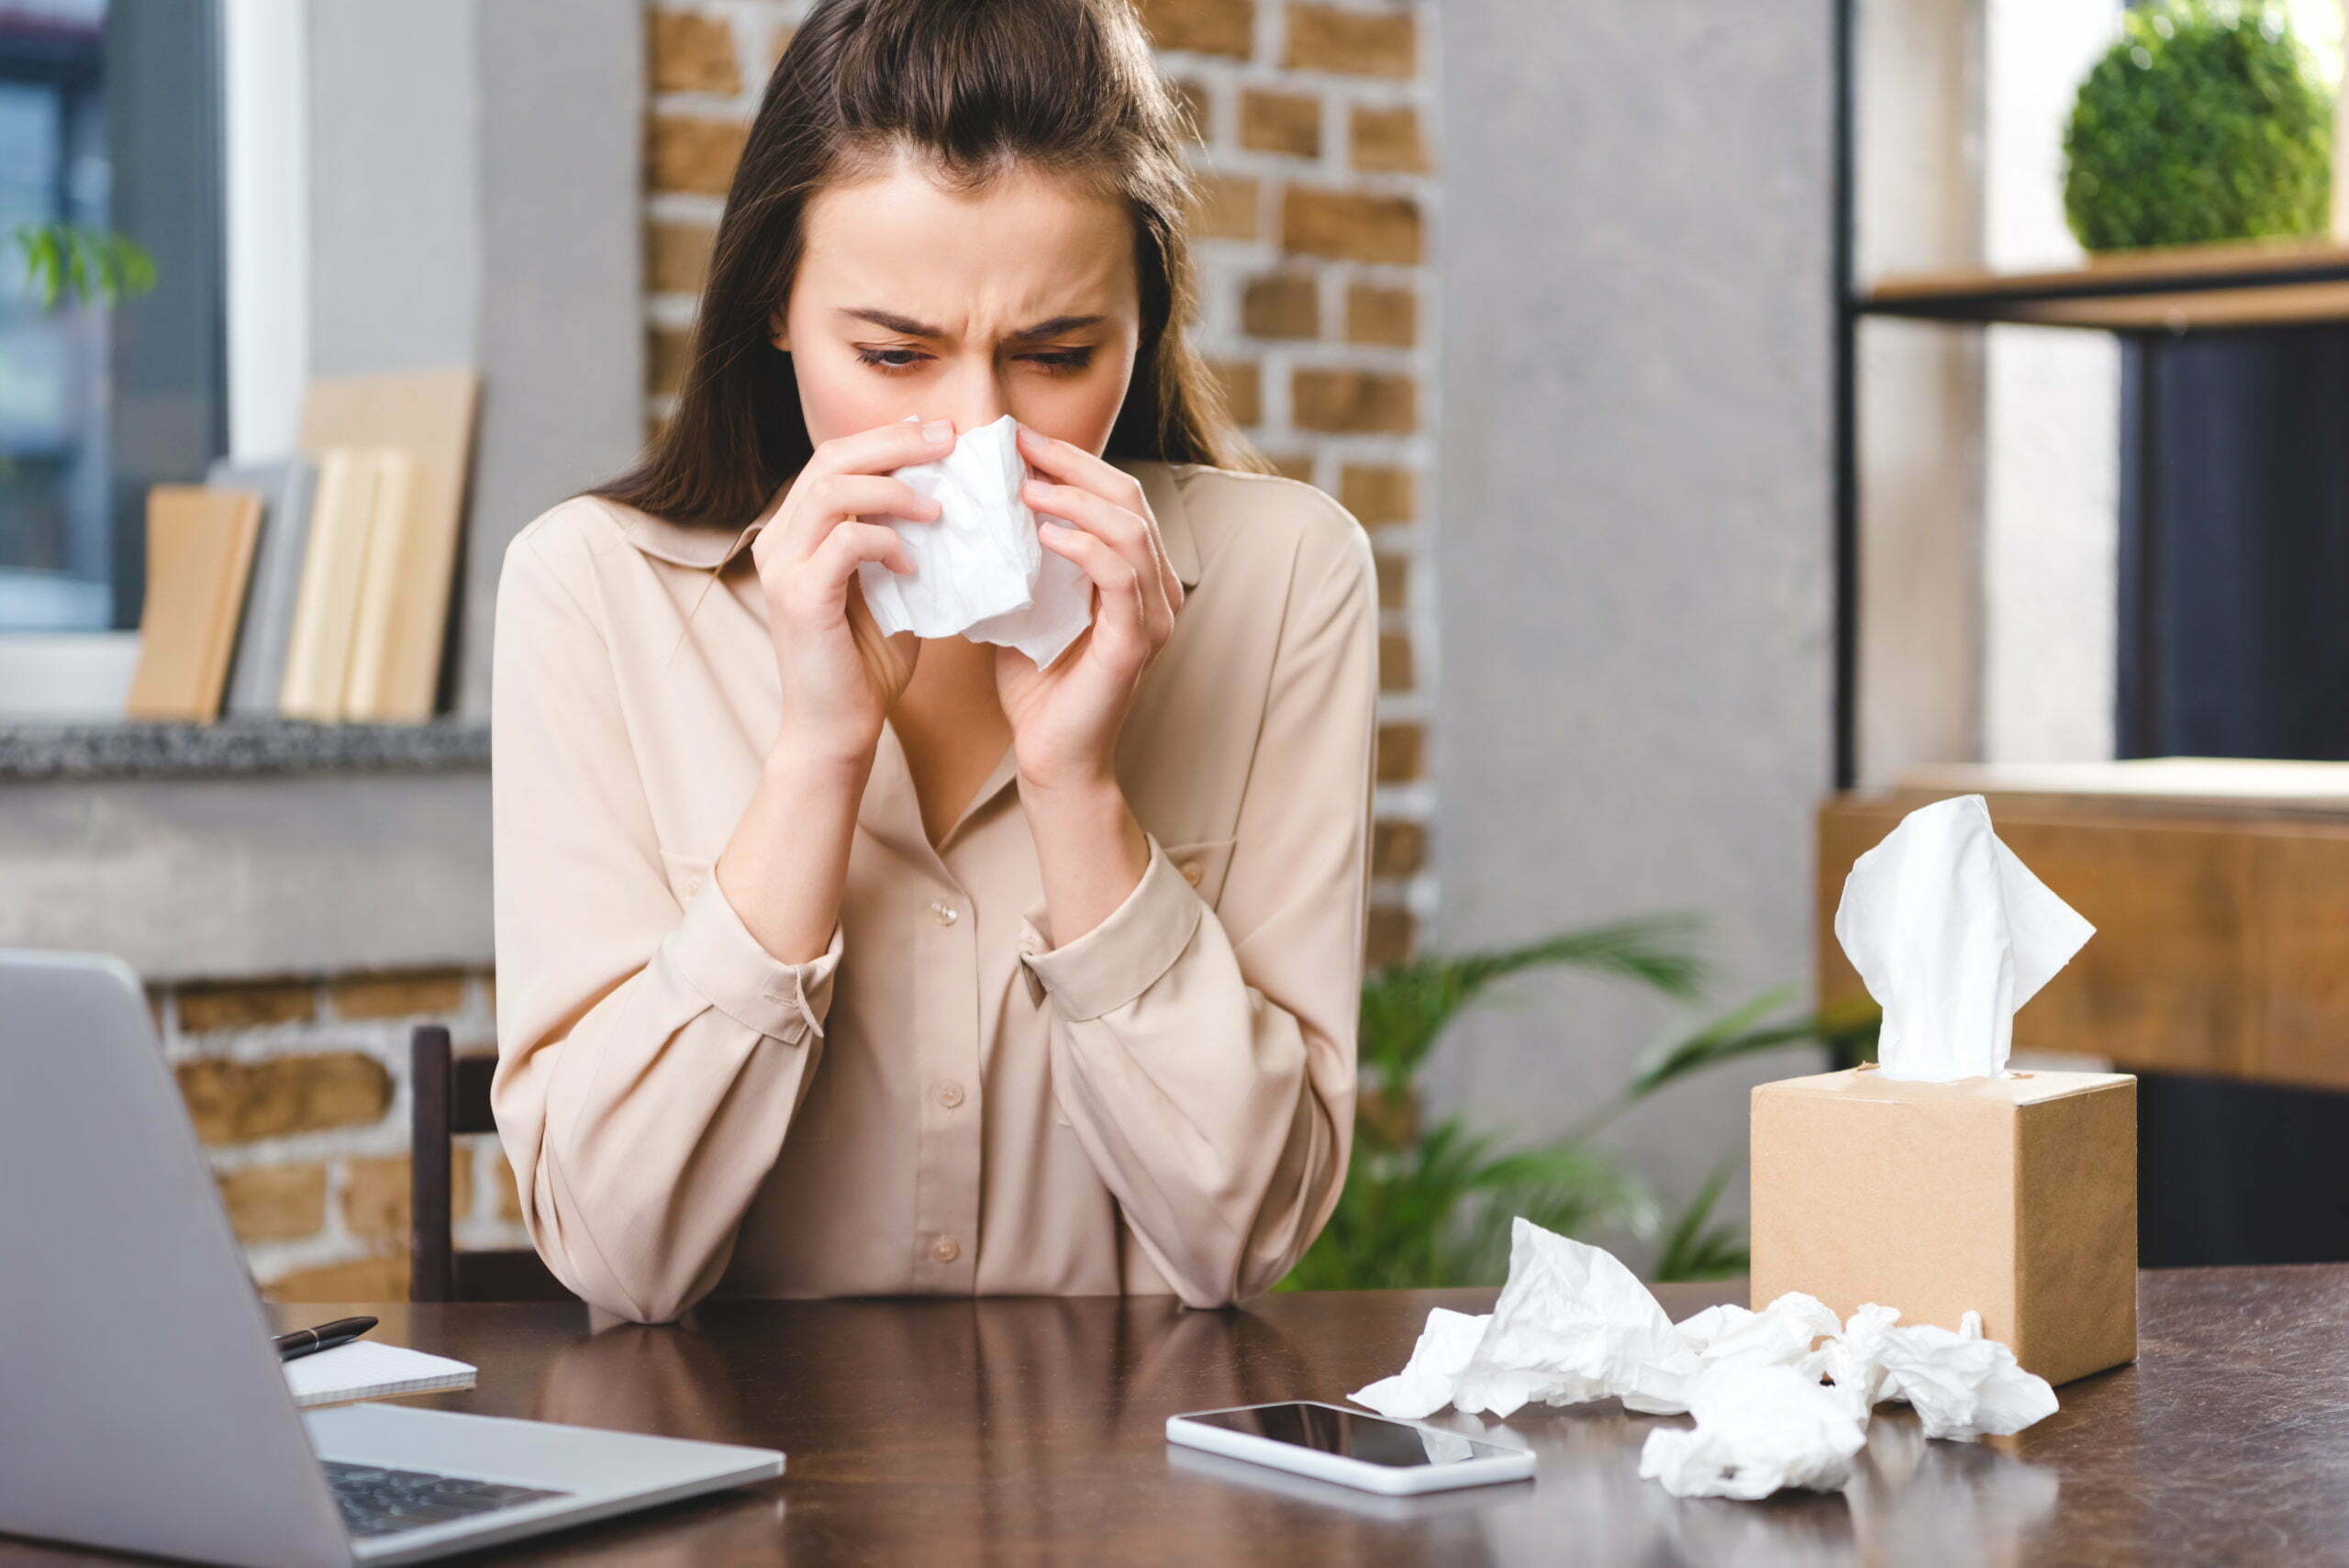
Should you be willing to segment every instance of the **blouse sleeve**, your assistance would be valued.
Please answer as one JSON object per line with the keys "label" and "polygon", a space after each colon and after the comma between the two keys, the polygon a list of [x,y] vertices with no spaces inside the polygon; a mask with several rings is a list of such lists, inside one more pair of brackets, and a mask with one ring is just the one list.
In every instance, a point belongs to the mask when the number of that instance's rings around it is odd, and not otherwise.
{"label": "blouse sleeve", "polygon": [[1063,945],[1052,947],[1041,903],[1027,911],[1019,941],[1030,995],[1052,1008],[1052,1072],[1063,1107],[1146,1253],[1190,1306],[1223,1306],[1269,1288],[1293,1266],[1335,1207],[1350,1152],[1366,907],[1377,657],[1375,570],[1365,533],[1350,519],[1338,561],[1290,603],[1221,898],[1210,908],[1151,834],[1149,863],[1138,884],[1107,918]]}
{"label": "blouse sleeve", "polygon": [[494,909],[499,1060],[491,1092],[501,1140],[517,1174],[524,1222],[540,1253],[562,1281],[590,1303],[636,1321],[671,1320],[713,1287],[729,1261],[743,1212],[774,1162],[818,1059],[842,940],[837,922],[823,954],[797,964],[774,959],[741,922],[712,875],[681,899],[668,884],[599,626],[560,572],[563,540],[540,543],[537,525],[514,539],[505,556],[495,615],[492,704]]}

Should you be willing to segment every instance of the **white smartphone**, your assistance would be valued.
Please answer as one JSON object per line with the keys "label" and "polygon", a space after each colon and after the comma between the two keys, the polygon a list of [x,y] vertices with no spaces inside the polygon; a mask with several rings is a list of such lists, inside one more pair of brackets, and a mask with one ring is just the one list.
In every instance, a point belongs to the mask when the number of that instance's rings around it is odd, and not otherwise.
{"label": "white smartphone", "polygon": [[1532,1452],[1421,1425],[1397,1421],[1320,1402],[1293,1401],[1174,1415],[1166,1420],[1168,1441],[1383,1494],[1413,1494],[1521,1479],[1534,1474]]}

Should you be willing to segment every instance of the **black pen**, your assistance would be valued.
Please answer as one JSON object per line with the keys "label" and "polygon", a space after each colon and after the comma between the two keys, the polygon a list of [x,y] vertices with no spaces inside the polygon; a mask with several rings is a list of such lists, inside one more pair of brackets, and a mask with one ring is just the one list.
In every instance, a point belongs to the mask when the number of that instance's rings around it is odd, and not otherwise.
{"label": "black pen", "polygon": [[300,1329],[277,1337],[273,1341],[282,1360],[291,1360],[352,1340],[377,1326],[378,1319],[373,1317],[354,1317],[333,1321],[310,1329]]}

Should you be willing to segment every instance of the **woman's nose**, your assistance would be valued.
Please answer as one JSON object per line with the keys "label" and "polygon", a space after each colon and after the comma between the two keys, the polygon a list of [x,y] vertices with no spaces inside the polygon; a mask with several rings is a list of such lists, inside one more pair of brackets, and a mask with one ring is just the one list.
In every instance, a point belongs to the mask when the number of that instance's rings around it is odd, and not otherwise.
{"label": "woman's nose", "polygon": [[986,427],[1011,411],[1001,382],[993,366],[973,367],[957,376],[944,401],[946,406],[936,412],[952,419],[959,433]]}

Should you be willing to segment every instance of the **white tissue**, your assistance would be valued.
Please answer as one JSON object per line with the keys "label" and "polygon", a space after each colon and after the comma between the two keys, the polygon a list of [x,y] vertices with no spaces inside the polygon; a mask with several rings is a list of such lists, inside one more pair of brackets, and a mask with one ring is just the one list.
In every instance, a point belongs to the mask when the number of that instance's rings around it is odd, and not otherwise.
{"label": "white tissue", "polygon": [[[1521,1221],[1526,1250],[1513,1253],[1511,1279],[1541,1282],[1503,1298],[1509,1320],[1486,1351],[1486,1385],[1470,1397],[1493,1399],[1487,1409],[1506,1417],[1531,1396],[1564,1405],[1612,1396],[1642,1413],[1674,1414],[1688,1409],[1687,1390],[1707,1370],[1719,1365],[1786,1365],[1817,1380],[1825,1356],[1813,1344],[1842,1328],[1832,1312],[1809,1295],[1788,1292],[1759,1313],[1733,1304],[1707,1308],[1670,1329],[1678,1349],[1663,1344],[1655,1327],[1669,1322],[1650,1294],[1610,1254]],[[1419,1419],[1458,1401],[1456,1389],[1501,1309],[1479,1317],[1435,1307],[1402,1371],[1348,1396],[1394,1419]],[[1571,1356],[1585,1372],[1555,1390],[1524,1393],[1502,1362],[1511,1356],[1539,1357],[1542,1344],[1572,1346]],[[1589,1313],[1586,1291],[1595,1282],[1599,1295],[1622,1306],[1613,1315]],[[1520,1257],[1537,1264],[1520,1277]],[[1576,1303],[1563,1313],[1551,1310],[1560,1301]],[[1579,1272],[1582,1285],[1563,1277]]]}
{"label": "white tissue", "polygon": [[1994,834],[1985,798],[1976,794],[1945,800],[1911,812],[1880,843],[1858,858],[1848,875],[1833,928],[1839,940],[1883,1013],[1877,1068],[1888,1079],[1942,1081],[1996,1076],[2004,1071],[2011,1041],[2012,1015],[2069,961],[2095,929],[2039,880]]}
{"label": "white tissue", "polygon": [[1441,1307],[1432,1309],[1403,1371],[1352,1393],[1348,1397],[1394,1419],[1419,1419],[1451,1402],[1453,1386],[1489,1322],[1491,1314],[1473,1316]]}
{"label": "white tissue", "polygon": [[1075,562],[1041,546],[1034,512],[1019,498],[1028,470],[1017,446],[1018,422],[1009,415],[963,434],[947,455],[936,462],[900,468],[893,475],[940,504],[941,516],[932,522],[881,517],[904,541],[915,571],[902,576],[877,561],[859,563],[858,581],[867,606],[884,636],[909,630],[925,639],[954,636],[1015,647],[1044,669],[1088,626],[1092,616],[1091,581]]}
{"label": "white tissue", "polygon": [[1863,1417],[1882,1398],[1886,1372],[1883,1357],[1887,1337],[1900,1315],[1896,1308],[1865,1303],[1844,1324],[1842,1332],[1823,1347],[1822,1373]]}
{"label": "white tissue", "polygon": [[1650,1433],[1642,1451],[1640,1475],[1660,1481],[1673,1496],[1760,1499],[1787,1486],[1826,1491],[1843,1488],[1852,1478],[1852,1459],[1866,1442],[1865,1413],[1856,1413],[1836,1393],[1788,1365],[1721,1362],[1702,1372],[1689,1390],[1692,1429],[1659,1428]]}
{"label": "white tissue", "polygon": [[1926,1436],[1964,1440],[2025,1429],[2058,1407],[2052,1386],[2020,1367],[2008,1347],[1982,1338],[1979,1314],[1966,1313],[1957,1332],[1928,1325],[1898,1326],[1896,1309],[1869,1304],[1842,1323],[1816,1297],[1790,1291],[1757,1312],[1732,1304],[1708,1308],[1673,1326],[1651,1293],[1607,1251],[1551,1232],[1520,1217],[1513,1224],[1509,1275],[1491,1315],[1433,1309],[1402,1371],[1348,1396],[1390,1418],[1418,1420],[1450,1404],[1464,1413],[1508,1417],[1531,1400],[1562,1406],[1616,1396],[1629,1411],[1695,1415],[1696,1428],[1657,1430],[1643,1448],[1641,1472],[1678,1495],[1757,1498],[1786,1485],[1833,1490],[1845,1485],[1875,1405],[1898,1399],[1914,1407]]}
{"label": "white tissue", "polygon": [[1698,1360],[1648,1290],[1610,1252],[1556,1234],[1519,1217],[1514,1222],[1508,1277],[1485,1331],[1453,1385],[1451,1402],[1463,1412],[1508,1416],[1532,1399],[1563,1407],[1616,1395],[1633,1409],[1679,1410],[1687,1382],[1698,1369]]}
{"label": "white tissue", "polygon": [[1956,1331],[1928,1324],[1897,1326],[1897,1310],[1870,1303],[1854,1314],[1842,1337],[1829,1345],[1827,1370],[1850,1403],[1865,1408],[1881,1401],[1906,1401],[1916,1411],[1926,1436],[1962,1441],[2021,1431],[2059,1407],[2051,1385],[2021,1367],[2007,1345],[1983,1338],[1979,1313],[1967,1311]]}
{"label": "white tissue", "polygon": [[1708,1308],[1682,1321],[1675,1329],[1707,1368],[1720,1364],[1774,1365],[1788,1366],[1816,1380],[1825,1365],[1825,1351],[1814,1348],[1820,1340],[1839,1334],[1842,1327],[1831,1309],[1812,1296],[1789,1291],[1758,1312],[1731,1303]]}

